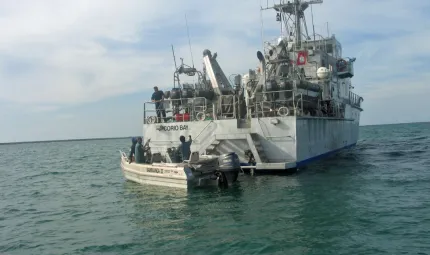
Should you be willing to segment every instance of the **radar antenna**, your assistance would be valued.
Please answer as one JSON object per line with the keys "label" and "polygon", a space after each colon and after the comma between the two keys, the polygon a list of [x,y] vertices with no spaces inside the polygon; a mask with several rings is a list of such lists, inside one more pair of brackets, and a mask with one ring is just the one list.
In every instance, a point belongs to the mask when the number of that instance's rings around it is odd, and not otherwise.
{"label": "radar antenna", "polygon": [[[308,35],[306,20],[304,12],[310,5],[315,4],[322,4],[324,0],[312,0],[308,1],[298,0],[291,1],[283,1],[279,4],[274,4],[274,6],[266,8],[262,10],[273,9],[277,11],[277,21],[280,21],[282,26],[282,22],[286,22],[283,25],[287,30],[287,33],[290,26],[288,22],[291,21],[291,26],[295,31],[294,35],[295,37],[295,43],[297,48],[301,48],[302,36],[302,19],[303,21],[306,35],[306,39],[310,39]],[[290,37],[292,34],[290,32]],[[313,20],[313,14],[312,17]]]}

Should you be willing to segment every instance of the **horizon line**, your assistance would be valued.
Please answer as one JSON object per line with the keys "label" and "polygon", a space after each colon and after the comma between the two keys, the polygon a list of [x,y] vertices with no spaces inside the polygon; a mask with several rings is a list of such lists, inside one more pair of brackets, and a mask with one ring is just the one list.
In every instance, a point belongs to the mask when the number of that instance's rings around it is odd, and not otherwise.
{"label": "horizon line", "polygon": [[45,140],[41,140],[27,141],[7,142],[0,142],[0,145],[13,145],[17,144],[36,143],[43,143],[58,142],[62,142],[81,141],[100,140],[106,140],[121,139],[125,139],[130,138],[135,136],[123,136],[121,137],[108,137],[88,138],[81,138],[69,139],[65,139]]}

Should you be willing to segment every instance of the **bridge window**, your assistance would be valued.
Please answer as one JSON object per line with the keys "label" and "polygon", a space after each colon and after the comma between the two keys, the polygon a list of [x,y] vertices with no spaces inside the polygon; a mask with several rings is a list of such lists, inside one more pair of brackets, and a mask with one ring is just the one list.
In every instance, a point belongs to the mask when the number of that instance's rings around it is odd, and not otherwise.
{"label": "bridge window", "polygon": [[332,54],[333,52],[333,45],[331,44],[327,44],[327,53]]}

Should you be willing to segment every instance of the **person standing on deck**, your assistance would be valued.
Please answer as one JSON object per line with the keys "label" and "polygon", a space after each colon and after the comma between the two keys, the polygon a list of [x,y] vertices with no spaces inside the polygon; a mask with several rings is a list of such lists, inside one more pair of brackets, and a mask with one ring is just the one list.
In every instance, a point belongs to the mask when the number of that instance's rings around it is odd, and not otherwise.
{"label": "person standing on deck", "polygon": [[138,138],[137,139],[137,143],[135,147],[135,163],[141,163],[139,164],[145,163],[144,150],[142,143],[142,138],[140,137]]}
{"label": "person standing on deck", "polygon": [[189,160],[191,154],[191,150],[190,148],[192,143],[192,139],[190,134],[188,141],[185,141],[185,137],[184,136],[180,136],[180,139],[181,143],[178,148],[178,149],[182,154],[182,161],[185,160]]}
{"label": "person standing on deck", "polygon": [[137,140],[134,136],[132,139],[132,145],[130,149],[129,158],[129,163],[133,162],[134,161],[135,149],[137,141]]}
{"label": "person standing on deck", "polygon": [[157,86],[155,86],[154,89],[154,93],[152,94],[151,101],[156,103],[155,104],[156,111],[157,117],[157,121],[160,122],[161,122],[161,114],[163,117],[163,121],[167,120],[166,119],[166,113],[162,102],[164,99],[164,95],[163,91],[160,90],[159,91]]}

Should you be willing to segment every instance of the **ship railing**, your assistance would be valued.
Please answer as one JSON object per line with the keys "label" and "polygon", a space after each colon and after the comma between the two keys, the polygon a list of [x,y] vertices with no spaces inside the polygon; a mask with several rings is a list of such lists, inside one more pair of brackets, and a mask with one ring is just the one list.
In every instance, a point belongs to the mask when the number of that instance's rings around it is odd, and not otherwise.
{"label": "ship railing", "polygon": [[317,33],[315,33],[316,38],[315,39],[315,40],[309,43],[308,41],[308,45],[311,45],[315,47],[315,50],[321,50],[327,53],[328,48],[327,43],[328,40],[330,40],[330,38]]}
{"label": "ship railing", "polygon": [[303,94],[296,92],[292,90],[277,90],[279,91],[262,92],[256,93],[254,99],[250,99],[248,106],[248,113],[251,113],[251,117],[265,117],[282,116],[280,117],[289,116],[297,116],[303,114]]}
{"label": "ship railing", "polygon": [[[143,120],[144,124],[151,124],[165,122],[175,122],[194,121],[198,118],[204,117],[208,110],[207,104],[207,99],[203,97],[196,97],[192,98],[168,99],[163,100],[159,106],[160,108],[156,109],[156,102],[144,102],[143,116]],[[184,113],[189,113],[189,119],[185,119]],[[176,119],[176,114],[183,114]],[[166,117],[163,117],[162,111],[164,111]],[[159,112],[157,115],[157,111]]]}
{"label": "ship railing", "polygon": [[236,112],[238,101],[238,97],[234,95],[221,95],[219,98],[220,105],[220,109],[219,113],[217,117],[219,119],[235,119],[236,117]]}
{"label": "ship railing", "polygon": [[352,106],[361,107],[361,103],[363,100],[364,99],[360,96],[350,91],[349,94],[349,102]]}

